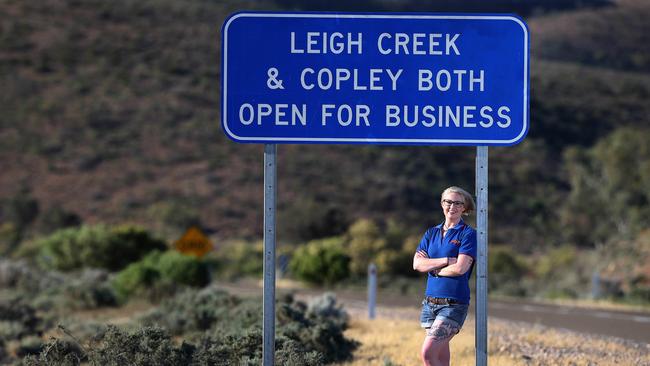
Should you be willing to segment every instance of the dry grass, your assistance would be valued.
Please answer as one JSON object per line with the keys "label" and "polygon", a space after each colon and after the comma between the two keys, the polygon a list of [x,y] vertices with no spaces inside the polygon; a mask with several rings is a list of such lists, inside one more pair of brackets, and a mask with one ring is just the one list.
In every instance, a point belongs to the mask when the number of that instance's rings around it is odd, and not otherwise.
{"label": "dry grass", "polygon": [[[491,319],[488,324],[489,336],[488,356],[490,366],[535,365],[600,365],[650,365],[650,346],[606,337],[594,336],[544,327],[537,325]],[[381,318],[371,321],[358,316],[353,318],[350,328],[345,335],[362,343],[354,355],[354,360],[338,365],[343,366],[401,365],[405,366],[420,365],[418,354],[424,334],[417,322],[417,314],[413,313],[413,319],[395,318]],[[454,366],[475,365],[474,342],[474,320],[470,317],[461,332],[451,341],[452,362]]]}
{"label": "dry grass", "polygon": [[[374,321],[366,320],[353,320],[350,329],[346,332],[346,336],[363,343],[355,353],[354,360],[350,362],[342,363],[341,366],[346,366],[397,365],[419,365],[419,351],[424,336],[424,332],[416,321],[397,319],[379,319]],[[451,344],[452,360],[453,365],[475,365],[474,344],[474,321],[468,321],[461,332],[454,339]],[[490,356],[490,365],[518,365],[507,357],[500,355]]]}

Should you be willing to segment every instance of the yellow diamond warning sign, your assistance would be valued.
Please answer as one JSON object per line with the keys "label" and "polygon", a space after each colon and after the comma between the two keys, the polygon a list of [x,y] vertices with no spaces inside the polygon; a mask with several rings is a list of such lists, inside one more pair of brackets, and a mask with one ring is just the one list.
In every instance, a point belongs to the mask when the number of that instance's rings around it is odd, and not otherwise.
{"label": "yellow diamond warning sign", "polygon": [[183,236],[174,243],[174,247],[183,254],[193,255],[200,258],[212,250],[213,246],[209,239],[200,228],[192,225],[183,235]]}

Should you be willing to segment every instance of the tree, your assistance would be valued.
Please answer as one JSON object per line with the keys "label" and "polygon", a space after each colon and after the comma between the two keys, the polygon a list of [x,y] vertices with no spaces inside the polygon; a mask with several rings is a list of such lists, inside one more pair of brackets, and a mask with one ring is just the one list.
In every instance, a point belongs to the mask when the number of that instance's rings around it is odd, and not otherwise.
{"label": "tree", "polygon": [[647,143],[650,139],[650,129],[619,128],[601,140],[593,147],[589,149],[573,148],[568,150],[565,156],[572,191],[562,212],[562,220],[567,238],[576,244],[593,245],[615,237],[632,238],[650,224],[650,147]]}

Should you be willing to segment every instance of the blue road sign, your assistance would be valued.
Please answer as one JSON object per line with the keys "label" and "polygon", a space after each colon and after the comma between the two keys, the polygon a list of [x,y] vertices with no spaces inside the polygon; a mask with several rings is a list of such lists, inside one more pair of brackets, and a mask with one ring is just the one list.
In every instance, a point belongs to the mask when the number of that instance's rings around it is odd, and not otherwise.
{"label": "blue road sign", "polygon": [[511,145],[519,143],[526,135],[529,125],[529,39],[527,27],[521,19],[512,15],[300,13],[265,13],[245,12],[231,15],[224,23],[222,30],[222,128],[233,141],[271,144],[282,143],[441,145]]}

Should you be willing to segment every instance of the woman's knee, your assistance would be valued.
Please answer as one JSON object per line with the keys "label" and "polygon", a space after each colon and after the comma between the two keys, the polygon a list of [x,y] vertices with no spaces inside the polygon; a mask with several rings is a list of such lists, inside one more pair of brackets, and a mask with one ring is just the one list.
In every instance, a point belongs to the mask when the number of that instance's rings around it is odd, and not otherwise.
{"label": "woman's knee", "polygon": [[424,366],[425,365],[429,365],[438,366],[440,363],[439,359],[441,355],[444,351],[445,347],[448,347],[448,340],[436,340],[431,337],[427,336],[424,341],[423,346],[420,353],[420,358]]}
{"label": "woman's knee", "polygon": [[422,347],[420,354],[420,360],[422,361],[423,365],[437,365],[437,357],[438,359],[437,351],[433,345],[431,344],[426,345],[428,346]]}

